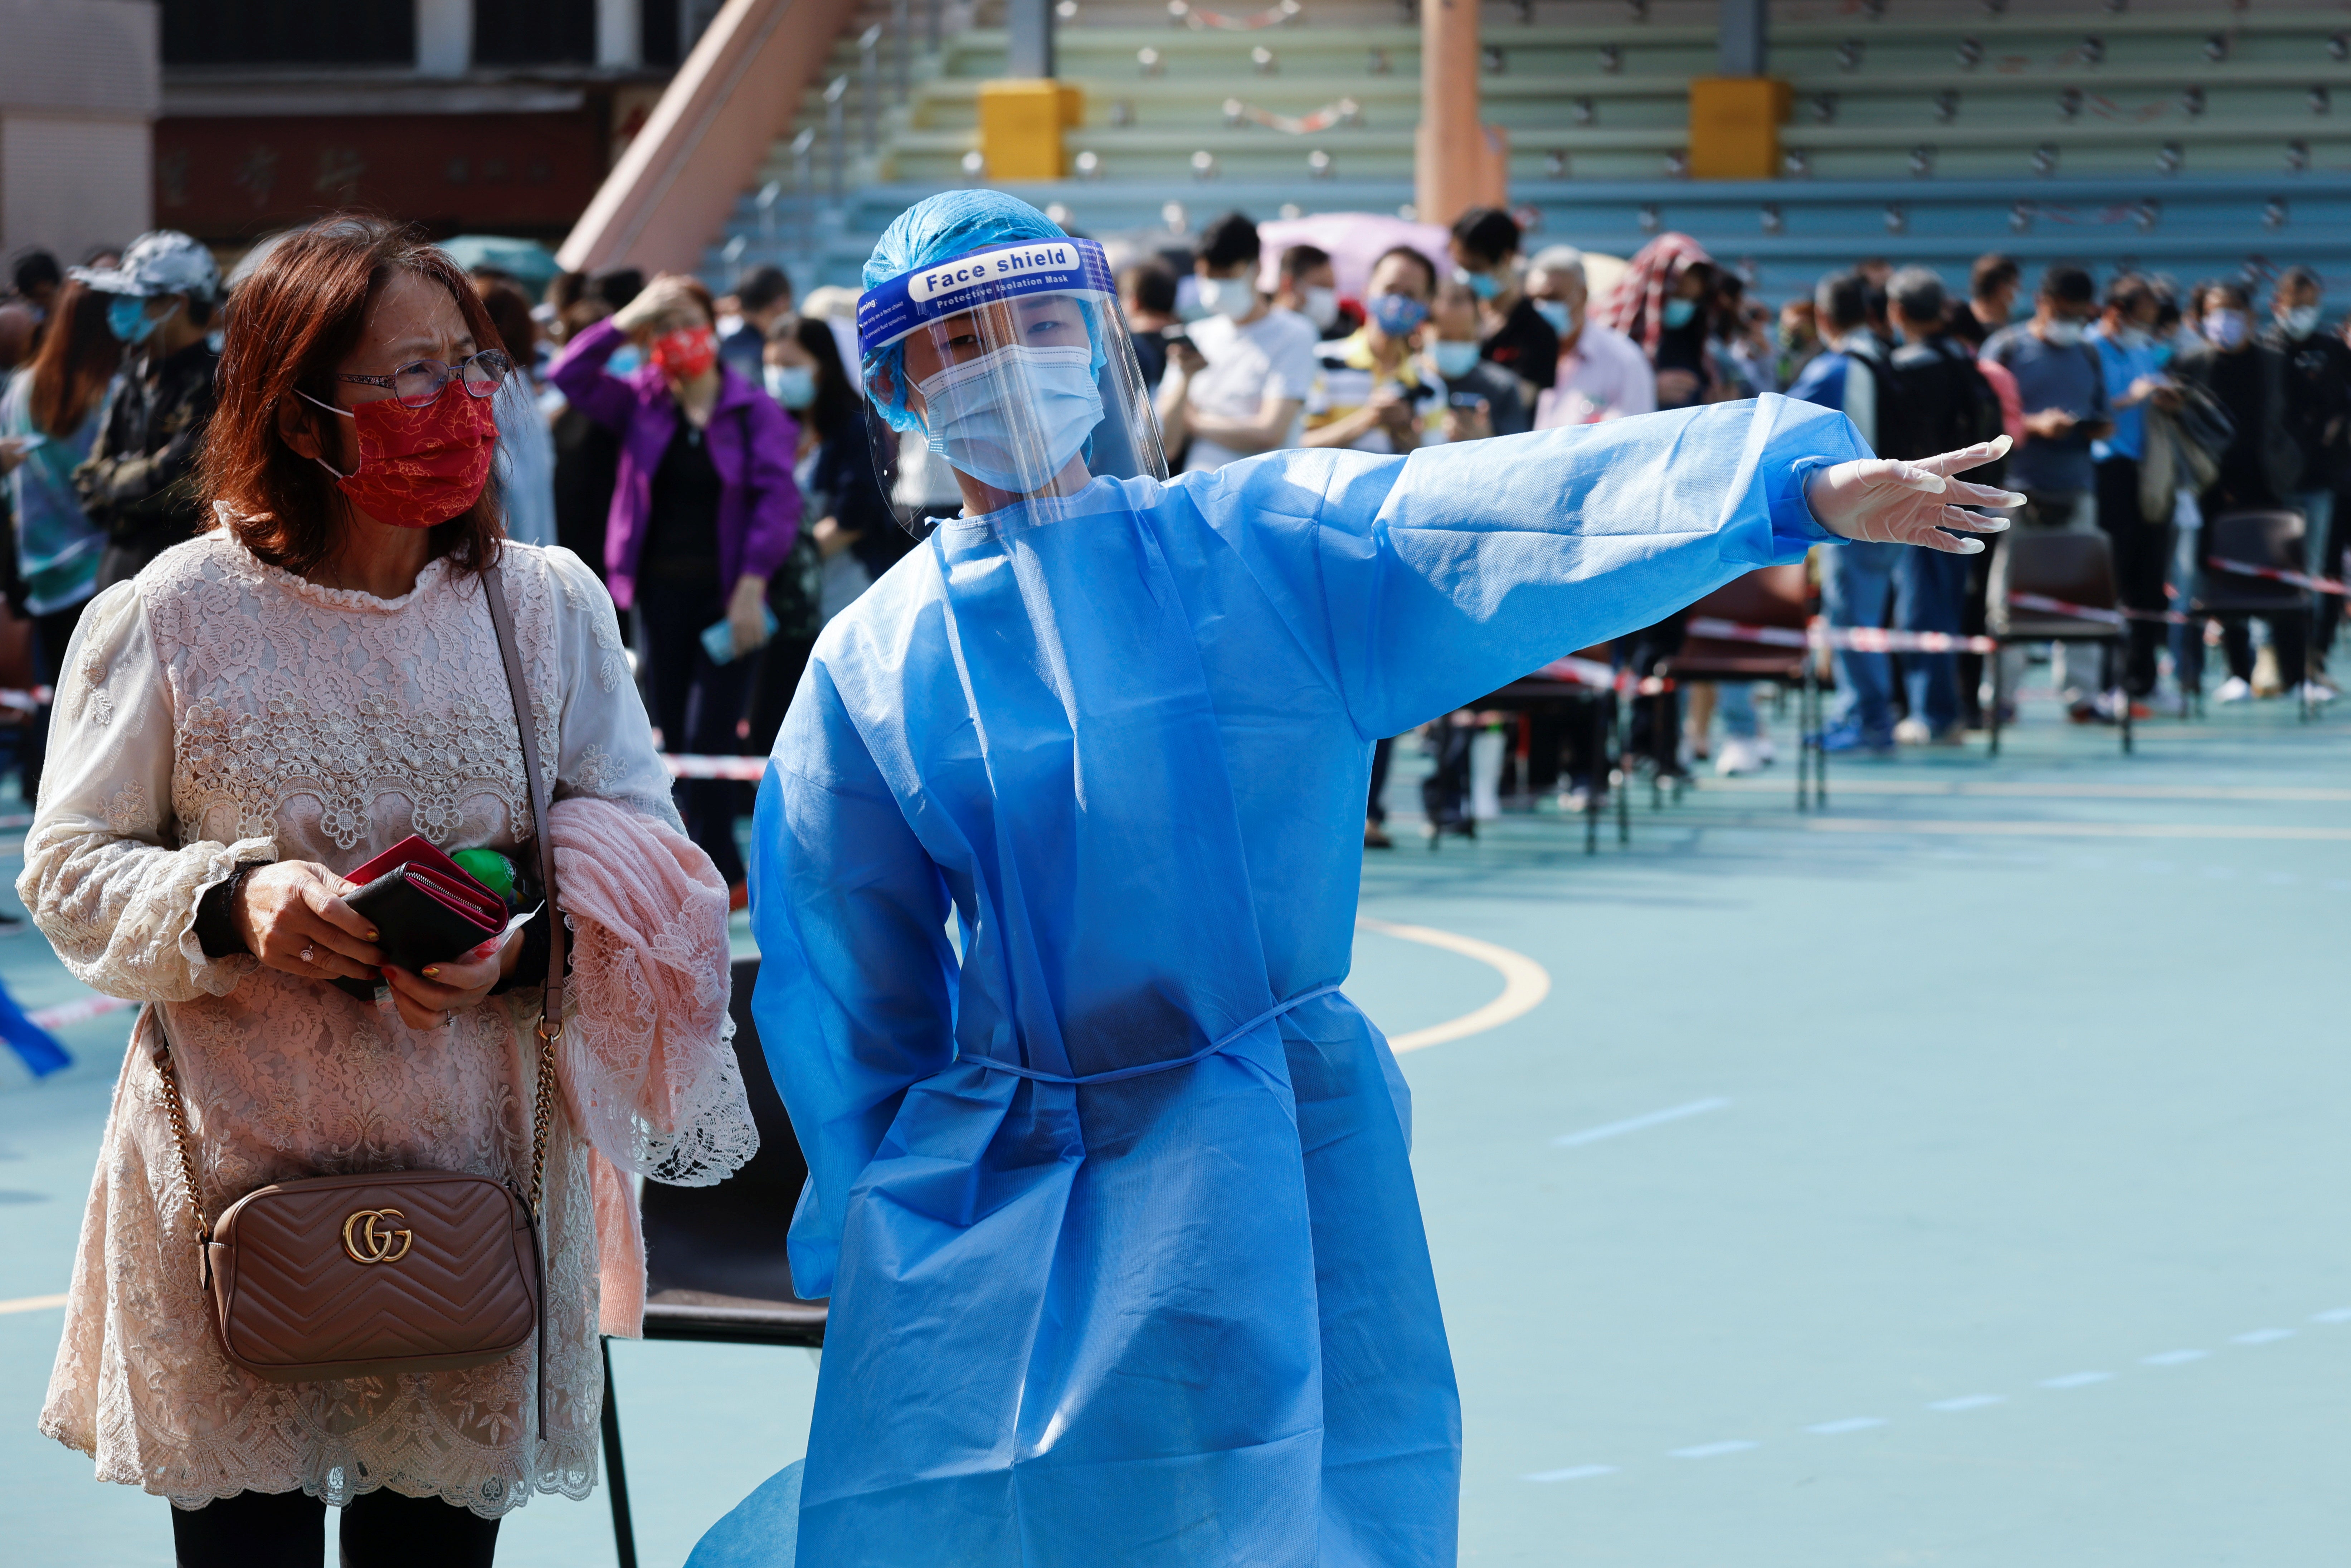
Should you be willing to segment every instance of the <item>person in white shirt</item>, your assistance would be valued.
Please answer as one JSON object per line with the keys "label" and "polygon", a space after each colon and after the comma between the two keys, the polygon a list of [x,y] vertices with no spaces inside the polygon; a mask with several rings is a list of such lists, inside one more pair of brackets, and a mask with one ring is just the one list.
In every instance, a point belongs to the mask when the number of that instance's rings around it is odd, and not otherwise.
{"label": "person in white shirt", "polygon": [[1262,246],[1253,221],[1236,212],[1217,220],[1206,228],[1196,260],[1199,315],[1188,329],[1189,346],[1174,340],[1158,395],[1157,413],[1170,449],[1188,442],[1185,471],[1213,470],[1241,457],[1300,444],[1301,412],[1317,374],[1318,331],[1305,317],[1275,307],[1256,287]]}
{"label": "person in white shirt", "polygon": [[1532,259],[1527,282],[1529,295],[1560,336],[1561,353],[1555,383],[1540,393],[1533,428],[1543,429],[1595,423],[1656,410],[1656,375],[1646,355],[1622,332],[1588,319],[1588,281],[1580,251],[1572,246],[1557,246],[1544,248]]}

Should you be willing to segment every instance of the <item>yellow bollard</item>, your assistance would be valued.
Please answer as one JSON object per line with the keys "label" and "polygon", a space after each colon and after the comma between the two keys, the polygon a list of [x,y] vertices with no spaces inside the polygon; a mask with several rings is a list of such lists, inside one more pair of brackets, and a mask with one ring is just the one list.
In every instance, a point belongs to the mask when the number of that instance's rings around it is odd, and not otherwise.
{"label": "yellow bollard", "polygon": [[1792,98],[1789,83],[1771,78],[1694,78],[1689,84],[1688,150],[1690,176],[1702,179],[1773,179],[1780,173],[1779,127],[1788,117]]}
{"label": "yellow bollard", "polygon": [[1075,86],[1051,78],[992,80],[981,83],[979,101],[980,146],[987,179],[992,182],[1061,180],[1068,174],[1062,131],[1081,123],[1083,95]]}

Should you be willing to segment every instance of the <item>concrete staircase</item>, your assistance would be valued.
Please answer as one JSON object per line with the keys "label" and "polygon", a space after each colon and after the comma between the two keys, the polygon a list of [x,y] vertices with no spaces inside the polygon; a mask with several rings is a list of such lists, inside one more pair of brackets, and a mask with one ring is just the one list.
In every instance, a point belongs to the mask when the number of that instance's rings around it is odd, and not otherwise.
{"label": "concrete staircase", "polygon": [[[2306,5],[2103,0],[1853,0],[1774,6],[1771,68],[1794,88],[1794,115],[1782,131],[1785,178],[1748,183],[1682,179],[1687,78],[1716,68],[1711,3],[1515,0],[1483,5],[1483,118],[1510,133],[1512,198],[1550,238],[1625,254],[1664,227],[1688,231],[1777,296],[1863,254],[1918,260],[1955,272],[1981,249],[2142,265],[2189,276],[2351,258],[2351,13]],[[1304,0],[1274,26],[1231,29],[1199,7],[1080,0],[1059,27],[1060,73],[1085,89],[1085,121],[1066,134],[1076,179],[1009,188],[1095,235],[1184,225],[1220,211],[1395,210],[1410,203],[1420,36],[1405,5],[1382,0]],[[714,269],[774,257],[803,282],[851,283],[879,227],[921,194],[986,178],[976,151],[977,86],[1004,69],[1006,38],[990,5],[948,9],[935,51],[925,45],[926,11],[871,3],[836,45],[831,92],[814,91],[738,212]],[[912,37],[900,98],[894,22]]]}

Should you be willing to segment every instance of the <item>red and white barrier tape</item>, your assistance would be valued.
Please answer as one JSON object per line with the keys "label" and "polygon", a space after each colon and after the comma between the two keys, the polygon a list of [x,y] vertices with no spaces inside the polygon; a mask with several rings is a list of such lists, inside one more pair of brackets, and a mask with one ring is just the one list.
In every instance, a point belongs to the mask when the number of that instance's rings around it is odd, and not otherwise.
{"label": "red and white barrier tape", "polygon": [[1794,648],[1824,647],[1867,653],[1991,653],[1998,646],[1990,637],[1972,637],[1960,634],[1860,627],[1831,627],[1815,619],[1807,630],[1749,625],[1709,617],[1697,617],[1687,624],[1688,636]]}
{"label": "red and white barrier tape", "polygon": [[2335,596],[2351,596],[2351,586],[2338,580],[2288,570],[2217,558],[2210,558],[2207,564],[2228,573],[2275,580]]}
{"label": "red and white barrier tape", "polygon": [[1360,106],[1353,98],[1343,98],[1301,117],[1287,116],[1233,99],[1225,100],[1224,112],[1228,123],[1236,126],[1246,120],[1290,136],[1314,134],[1336,125],[1353,122],[1360,115]]}
{"label": "red and white barrier tape", "polygon": [[138,1002],[112,997],[93,995],[64,1003],[32,1010],[26,1015],[33,1023],[45,1030],[53,1030],[140,1006]]}
{"label": "red and white barrier tape", "polygon": [[2068,615],[2117,626],[2135,621],[2186,625],[2191,618],[2178,612],[2140,610],[2127,607],[2110,609],[2088,606],[2032,593],[2011,593],[2007,601],[2011,607],[2044,612]]}
{"label": "red and white barrier tape", "polygon": [[767,758],[738,756],[675,754],[663,753],[662,759],[674,778],[696,779],[729,779],[758,783],[765,777]]}
{"label": "red and white barrier tape", "polygon": [[1234,16],[1190,5],[1187,0],[1171,0],[1168,8],[1172,20],[1186,25],[1196,30],[1253,31],[1283,26],[1301,14],[1303,8],[1301,0],[1280,0],[1280,4],[1250,16]]}
{"label": "red and white barrier tape", "polygon": [[1569,656],[1555,660],[1531,674],[1528,678],[1550,680],[1578,685],[1601,690],[1612,689],[1619,684],[1617,672],[1608,665],[1578,657]]}

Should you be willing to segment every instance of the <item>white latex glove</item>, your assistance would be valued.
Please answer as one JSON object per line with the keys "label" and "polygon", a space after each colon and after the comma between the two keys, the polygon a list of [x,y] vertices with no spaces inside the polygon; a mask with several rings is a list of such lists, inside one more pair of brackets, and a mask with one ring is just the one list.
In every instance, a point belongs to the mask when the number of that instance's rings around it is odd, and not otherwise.
{"label": "white latex glove", "polygon": [[1856,460],[1817,471],[1807,484],[1806,497],[1814,517],[1823,527],[1844,538],[1868,542],[1897,542],[1960,554],[1980,553],[1985,547],[1980,538],[1955,537],[1945,529],[1983,534],[2006,530],[2010,519],[1965,509],[1970,507],[2012,508],[2023,505],[2025,497],[2008,490],[1956,481],[1947,476],[1995,460],[2010,451],[2011,442],[2005,434],[1990,442],[1916,462],[1882,459]]}

